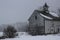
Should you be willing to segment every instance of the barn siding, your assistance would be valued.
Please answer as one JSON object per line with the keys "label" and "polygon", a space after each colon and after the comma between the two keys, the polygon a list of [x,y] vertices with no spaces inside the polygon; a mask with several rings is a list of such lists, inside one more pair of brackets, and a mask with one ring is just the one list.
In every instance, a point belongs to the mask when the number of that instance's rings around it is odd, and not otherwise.
{"label": "barn siding", "polygon": [[[40,32],[42,27],[43,32],[48,33],[57,33],[58,31],[58,27],[60,30],[60,21],[48,20],[45,19],[40,15],[41,14],[36,11],[34,11],[29,20],[29,25],[31,28],[37,26],[35,25],[40,26]],[[37,20],[36,21],[35,16],[37,16]],[[60,32],[60,31],[59,30],[59,32]]]}
{"label": "barn siding", "polygon": [[[60,21],[53,21],[45,20],[45,33],[56,33],[60,33]],[[59,32],[58,31],[59,28]]]}
{"label": "barn siding", "polygon": [[[39,31],[42,33],[44,33],[45,30],[43,29],[45,28],[44,25],[44,18],[39,14],[41,13],[35,12],[37,13],[34,12],[31,16],[29,20],[29,24],[30,28],[32,28],[36,26],[40,27],[39,28]],[[37,20],[36,21],[35,16],[37,16]]]}
{"label": "barn siding", "polygon": [[[39,26],[44,26],[44,19],[41,15],[40,17],[40,13],[36,13],[34,12],[29,21],[29,26],[35,26],[37,24]],[[37,16],[37,20],[35,20],[35,16]]]}
{"label": "barn siding", "polygon": [[50,30],[54,28],[52,28],[52,23],[54,22],[47,20],[45,20],[45,33],[52,33],[54,32]]}
{"label": "barn siding", "polygon": [[[55,32],[58,33],[58,28],[60,29],[60,25],[60,21],[54,21]],[[60,31],[59,29],[59,33]]]}

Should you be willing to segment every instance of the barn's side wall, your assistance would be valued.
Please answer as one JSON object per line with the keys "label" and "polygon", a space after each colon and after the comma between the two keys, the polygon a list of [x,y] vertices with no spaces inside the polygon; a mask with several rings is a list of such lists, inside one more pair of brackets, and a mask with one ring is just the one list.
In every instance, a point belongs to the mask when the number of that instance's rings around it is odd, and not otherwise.
{"label": "barn's side wall", "polygon": [[[46,34],[51,33],[59,33],[60,31],[60,21],[55,21],[45,20],[45,32]],[[59,30],[58,31],[58,29],[59,29]]]}
{"label": "barn's side wall", "polygon": [[[60,21],[54,21],[55,32],[58,33],[60,33]],[[58,29],[59,29],[59,30],[58,31]]]}
{"label": "barn's side wall", "polygon": [[[46,20],[45,21],[45,33],[54,33],[53,22],[54,21]],[[51,29],[52,29],[52,30],[51,31]]]}

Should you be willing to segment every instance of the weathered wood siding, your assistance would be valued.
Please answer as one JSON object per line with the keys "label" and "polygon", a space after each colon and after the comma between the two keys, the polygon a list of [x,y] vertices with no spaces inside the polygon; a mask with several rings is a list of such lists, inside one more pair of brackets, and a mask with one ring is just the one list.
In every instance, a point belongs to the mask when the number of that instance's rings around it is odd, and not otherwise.
{"label": "weathered wood siding", "polygon": [[[39,14],[41,13],[35,12],[31,15],[31,16],[29,20],[29,24],[30,28],[37,27],[35,26],[39,27],[39,31],[42,33],[44,33],[45,30],[43,29],[45,28],[44,25],[44,18]],[[35,19],[35,16],[37,16],[37,19]]]}
{"label": "weathered wood siding", "polygon": [[[60,21],[53,21],[45,20],[45,33],[59,33],[60,31]],[[59,30],[58,31],[58,29],[59,29]]]}
{"label": "weathered wood siding", "polygon": [[[55,32],[58,33],[60,33],[60,21],[54,21]],[[58,31],[58,29],[59,29],[59,30]]]}
{"label": "weathered wood siding", "polygon": [[45,33],[54,33],[53,21],[45,20]]}
{"label": "weathered wood siding", "polygon": [[[29,26],[31,27],[35,27],[36,25],[40,27],[40,32],[42,29],[43,32],[48,33],[55,33],[60,32],[60,21],[48,20],[45,19],[40,15],[41,14],[36,11],[35,10],[29,19]],[[37,16],[37,19],[35,19],[35,16]],[[58,31],[58,29],[59,29],[59,30]]]}
{"label": "weathered wood siding", "polygon": [[[36,12],[34,12],[31,16],[31,18],[29,20],[29,25],[32,26],[38,25],[39,26],[44,26],[44,19],[41,15],[40,17],[40,13]],[[37,20],[36,21],[35,16],[37,16]]]}

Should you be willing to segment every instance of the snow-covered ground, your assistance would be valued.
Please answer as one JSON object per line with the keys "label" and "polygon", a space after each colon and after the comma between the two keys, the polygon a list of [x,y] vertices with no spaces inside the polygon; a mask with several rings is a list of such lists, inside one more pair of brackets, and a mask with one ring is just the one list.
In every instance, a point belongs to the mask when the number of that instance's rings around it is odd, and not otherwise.
{"label": "snow-covered ground", "polygon": [[[25,32],[18,32],[18,36],[16,38],[12,38],[0,39],[3,40],[60,40],[60,35],[59,37],[60,34],[50,35],[44,35],[32,36]],[[2,35],[2,33],[1,31],[0,35]]]}
{"label": "snow-covered ground", "polygon": [[0,37],[3,36],[3,32],[0,32]]}

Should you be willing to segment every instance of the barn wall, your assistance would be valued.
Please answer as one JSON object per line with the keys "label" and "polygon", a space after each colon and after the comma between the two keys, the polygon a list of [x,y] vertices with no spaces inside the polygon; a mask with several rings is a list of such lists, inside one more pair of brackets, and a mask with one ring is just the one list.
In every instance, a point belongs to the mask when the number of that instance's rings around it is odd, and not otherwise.
{"label": "barn wall", "polygon": [[[53,25],[53,21],[45,20],[45,33],[54,33],[54,29],[52,23]],[[51,31],[51,29],[52,29],[52,30]]]}
{"label": "barn wall", "polygon": [[[58,33],[58,29],[60,29],[60,21],[54,21],[55,32]],[[59,31],[60,33],[60,30]]]}
{"label": "barn wall", "polygon": [[[60,33],[60,21],[53,21],[45,20],[45,33]],[[58,30],[59,28],[59,32]]]}
{"label": "barn wall", "polygon": [[[45,33],[57,33],[58,32],[58,28],[60,30],[60,21],[50,21],[50,20],[47,20],[43,18],[40,14],[40,13],[37,12],[37,11],[34,11],[29,20],[29,25],[30,27],[35,27],[37,25],[37,26],[40,26],[40,28],[42,28],[43,32],[45,32]],[[35,19],[35,16],[37,16],[37,19]],[[60,32],[60,31],[59,32]]]}
{"label": "barn wall", "polygon": [[[31,17],[29,21],[29,26],[33,26],[37,25],[40,26],[44,26],[44,19],[41,15],[40,17],[40,13],[36,12],[34,12]],[[37,16],[37,20],[36,21],[35,16]]]}
{"label": "barn wall", "polygon": [[[33,27],[37,27],[35,26],[39,27],[39,29],[40,33],[44,33],[45,29],[44,31],[44,18],[39,14],[41,13],[35,12],[34,11],[29,20],[29,25],[32,30]],[[35,16],[37,16],[37,19],[35,19]]]}

